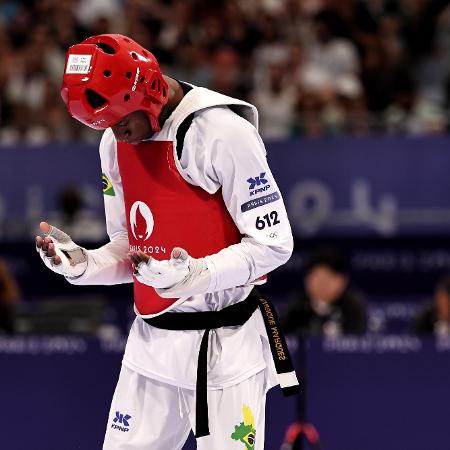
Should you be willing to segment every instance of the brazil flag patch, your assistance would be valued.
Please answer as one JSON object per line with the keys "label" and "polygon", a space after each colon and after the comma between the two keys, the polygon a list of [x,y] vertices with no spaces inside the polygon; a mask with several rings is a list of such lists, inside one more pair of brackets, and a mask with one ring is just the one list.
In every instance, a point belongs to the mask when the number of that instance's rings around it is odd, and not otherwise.
{"label": "brazil flag patch", "polygon": [[110,181],[106,175],[104,174],[102,174],[102,181],[103,193],[104,195],[115,196],[115,192],[113,187]]}
{"label": "brazil flag patch", "polygon": [[231,435],[231,439],[242,442],[245,446],[245,450],[254,450],[255,448],[256,432],[253,414],[251,410],[247,405],[243,405],[243,413],[244,421],[239,424],[235,426],[235,430]]}

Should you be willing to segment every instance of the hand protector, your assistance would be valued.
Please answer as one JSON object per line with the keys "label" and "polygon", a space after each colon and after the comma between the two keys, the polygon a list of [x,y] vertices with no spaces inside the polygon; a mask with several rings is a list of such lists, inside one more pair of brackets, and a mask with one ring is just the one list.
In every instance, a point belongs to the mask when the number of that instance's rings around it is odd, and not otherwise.
{"label": "hand protector", "polygon": [[139,281],[155,288],[158,295],[164,298],[172,298],[189,297],[193,295],[202,294],[206,292],[210,282],[210,275],[203,258],[197,259],[190,257],[185,249],[175,248],[172,251],[170,260],[159,261],[152,258],[146,263],[142,262],[137,266],[135,275]]}
{"label": "hand protector", "polygon": [[87,267],[87,256],[85,250],[73,242],[69,235],[68,235],[56,227],[50,226],[49,232],[44,234],[45,237],[49,237],[52,239],[56,254],[61,258],[61,264],[54,264],[53,257],[47,256],[45,251],[41,248],[35,247],[44,263],[49,269],[56,273],[72,278],[80,276],[84,273]]}

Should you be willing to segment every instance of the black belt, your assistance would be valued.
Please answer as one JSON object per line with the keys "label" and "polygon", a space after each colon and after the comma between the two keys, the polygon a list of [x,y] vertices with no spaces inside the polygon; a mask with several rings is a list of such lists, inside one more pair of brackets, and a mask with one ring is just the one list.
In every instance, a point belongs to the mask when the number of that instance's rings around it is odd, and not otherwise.
{"label": "black belt", "polygon": [[[286,342],[275,309],[269,299],[252,291],[246,299],[236,304],[231,305],[218,311],[213,311],[186,313],[182,312],[169,312],[153,318],[143,320],[148,324],[157,328],[172,330],[205,330],[201,341],[198,358],[196,389],[196,427],[195,434],[196,438],[209,435],[208,409],[207,398],[207,365],[208,339],[210,330],[223,327],[244,325],[250,318],[255,310],[259,307],[263,317],[277,374],[293,374],[294,370]],[[300,391],[298,383],[282,388],[283,395],[287,396],[296,394]]]}

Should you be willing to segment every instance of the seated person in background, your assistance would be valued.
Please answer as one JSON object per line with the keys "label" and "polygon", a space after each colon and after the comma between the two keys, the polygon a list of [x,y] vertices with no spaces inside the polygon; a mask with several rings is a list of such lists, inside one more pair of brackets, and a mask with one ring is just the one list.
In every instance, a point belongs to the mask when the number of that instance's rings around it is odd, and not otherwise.
{"label": "seated person in background", "polygon": [[447,275],[437,284],[432,302],[427,303],[422,311],[416,319],[413,325],[413,331],[417,334],[425,334],[446,335],[450,335],[450,275]]}
{"label": "seated person in background", "polygon": [[102,242],[106,237],[106,229],[103,220],[87,207],[86,202],[87,196],[80,186],[68,184],[58,193],[57,200],[57,210],[50,218],[51,223],[58,228],[65,230],[74,240],[86,242]]}
{"label": "seated person in background", "polygon": [[14,334],[14,307],[18,300],[19,296],[19,292],[14,279],[5,263],[0,258],[0,334]]}
{"label": "seated person in background", "polygon": [[336,336],[344,334],[362,334],[366,332],[367,318],[366,307],[360,296],[349,288],[348,266],[342,255],[334,249],[322,249],[312,254],[305,267],[304,280],[304,291],[291,300],[288,304],[282,319],[282,326],[286,333],[303,335],[304,336],[317,335]]}

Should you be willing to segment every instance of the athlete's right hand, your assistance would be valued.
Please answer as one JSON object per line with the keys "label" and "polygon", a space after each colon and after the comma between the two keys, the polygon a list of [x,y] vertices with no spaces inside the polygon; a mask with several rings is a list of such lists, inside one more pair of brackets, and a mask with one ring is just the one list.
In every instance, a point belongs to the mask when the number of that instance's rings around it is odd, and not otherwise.
{"label": "athlete's right hand", "polygon": [[73,242],[69,235],[45,222],[40,222],[40,228],[45,236],[36,236],[36,249],[44,263],[48,268],[54,272],[71,278],[80,276],[84,273],[87,267],[87,256],[85,250]]}

